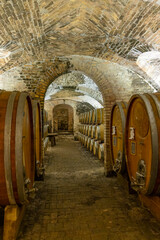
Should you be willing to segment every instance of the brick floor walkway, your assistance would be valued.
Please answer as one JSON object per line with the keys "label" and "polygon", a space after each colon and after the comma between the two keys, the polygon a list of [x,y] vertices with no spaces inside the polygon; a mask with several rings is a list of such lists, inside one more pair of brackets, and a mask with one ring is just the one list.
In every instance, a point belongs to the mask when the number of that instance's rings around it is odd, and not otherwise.
{"label": "brick floor walkway", "polygon": [[45,181],[36,184],[39,190],[35,198],[28,207],[23,221],[21,227],[18,240],[106,240],[156,240],[160,239],[160,225],[152,215],[145,209],[141,207],[136,195],[129,195],[122,185],[118,181],[116,178],[106,178],[103,174],[103,164],[95,157],[77,142],[73,141],[71,137],[59,137],[56,147],[49,148],[45,158],[46,170],[46,174]]}

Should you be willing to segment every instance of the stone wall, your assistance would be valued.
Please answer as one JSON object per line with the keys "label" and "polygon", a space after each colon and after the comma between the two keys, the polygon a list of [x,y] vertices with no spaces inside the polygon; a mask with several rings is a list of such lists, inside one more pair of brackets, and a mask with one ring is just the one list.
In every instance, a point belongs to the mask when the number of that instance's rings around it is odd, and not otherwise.
{"label": "stone wall", "polygon": [[[77,111],[79,106],[79,103],[71,100],[65,100],[65,104],[64,105],[64,100],[61,100],[57,99],[55,100],[45,101],[44,107],[45,109],[48,113],[48,118],[53,124],[53,113],[54,109],[58,106],[65,106],[63,105],[70,106],[72,109],[71,113],[71,115],[73,110],[73,128],[74,133],[78,132],[79,118],[79,112]],[[88,107],[87,110],[89,109]],[[71,117],[70,118],[71,120]],[[71,128],[70,129],[71,131]]]}
{"label": "stone wall", "polygon": [[74,132],[73,131],[73,124],[74,122],[73,109],[70,105],[66,104],[60,104],[55,106],[52,111],[52,126],[53,132],[66,131]]}

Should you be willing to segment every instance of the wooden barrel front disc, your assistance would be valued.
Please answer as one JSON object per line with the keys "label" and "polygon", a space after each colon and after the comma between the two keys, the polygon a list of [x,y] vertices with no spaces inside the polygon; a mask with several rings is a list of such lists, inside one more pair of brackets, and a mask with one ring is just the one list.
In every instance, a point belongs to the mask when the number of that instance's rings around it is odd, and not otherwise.
{"label": "wooden barrel front disc", "polygon": [[155,98],[159,104],[159,100],[155,95],[152,99],[152,95],[134,95],[130,100],[128,109],[127,113],[126,126],[125,143],[127,167],[130,180],[133,188],[139,192],[147,195],[152,194],[160,194],[160,174],[159,154],[160,145],[159,140],[160,136],[160,120],[159,107],[154,100]]}
{"label": "wooden barrel front disc", "polygon": [[113,106],[111,111],[110,130],[111,153],[113,162],[113,169],[117,172],[124,173],[126,168],[125,160],[124,147],[124,136],[125,130],[126,112],[126,103],[122,102],[119,102],[114,105]]}

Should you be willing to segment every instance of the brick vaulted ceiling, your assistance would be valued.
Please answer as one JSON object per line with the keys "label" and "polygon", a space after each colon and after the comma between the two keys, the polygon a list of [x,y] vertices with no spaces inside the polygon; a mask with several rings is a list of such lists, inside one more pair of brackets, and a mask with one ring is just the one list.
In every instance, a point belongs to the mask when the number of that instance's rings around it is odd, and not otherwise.
{"label": "brick vaulted ceiling", "polygon": [[158,51],[160,48],[160,8],[159,1],[125,0],[36,0],[0,0],[0,56],[1,73],[13,67],[36,61],[42,61],[58,56],[81,55],[85,55],[94,57],[98,57],[115,61],[118,59],[126,59],[127,61],[134,62],[139,54],[147,51],[154,50]]}

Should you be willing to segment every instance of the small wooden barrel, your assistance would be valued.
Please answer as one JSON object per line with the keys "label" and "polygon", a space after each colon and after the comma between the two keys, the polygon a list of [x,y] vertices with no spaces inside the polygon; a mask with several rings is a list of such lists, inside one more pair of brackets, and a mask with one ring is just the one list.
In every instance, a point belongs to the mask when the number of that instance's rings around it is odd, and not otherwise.
{"label": "small wooden barrel", "polygon": [[100,126],[99,124],[96,128],[96,140],[99,140],[104,141],[104,126],[102,123]]}
{"label": "small wooden barrel", "polygon": [[85,135],[88,136],[88,131],[89,125],[86,125],[85,131]]}
{"label": "small wooden barrel", "polygon": [[85,112],[84,115],[84,122],[86,125],[87,121],[87,112]]}
{"label": "small wooden barrel", "polygon": [[82,134],[85,134],[85,129],[86,125],[82,125],[83,130],[82,128]]}
{"label": "small wooden barrel", "polygon": [[79,134],[79,140],[81,143],[81,138],[82,134],[80,132]]}
{"label": "small wooden barrel", "polygon": [[86,131],[86,126],[88,125],[83,125],[83,135],[85,135]]}
{"label": "small wooden barrel", "polygon": [[88,136],[85,136],[84,141],[84,147],[87,147]]}
{"label": "small wooden barrel", "polygon": [[87,144],[87,148],[89,151],[90,147],[91,137],[88,137]]}
{"label": "small wooden barrel", "polygon": [[28,192],[33,190],[33,186],[35,173],[34,144],[33,118],[32,102],[30,96],[26,93],[14,92],[10,92],[2,91],[0,94],[0,139],[1,143],[0,146],[0,205],[5,206],[11,204],[23,204],[28,202]]}
{"label": "small wooden barrel", "polygon": [[155,94],[135,95],[130,98],[127,114],[126,122],[125,143],[126,159],[128,172],[132,187],[139,192],[146,195],[160,195],[160,92]]}
{"label": "small wooden barrel", "polygon": [[84,140],[84,135],[82,133],[81,138],[81,143],[83,146]]}
{"label": "small wooden barrel", "polygon": [[85,135],[82,135],[81,142],[83,146],[84,144]]}
{"label": "small wooden barrel", "polygon": [[91,137],[92,127],[92,125],[89,125],[88,128],[88,136]]}
{"label": "small wooden barrel", "polygon": [[89,115],[90,115],[88,111],[86,114],[86,123],[89,124]]}
{"label": "small wooden barrel", "polygon": [[98,126],[94,125],[92,127],[91,134],[91,138],[95,138],[96,134],[96,127]]}
{"label": "small wooden barrel", "polygon": [[95,110],[91,110],[91,122],[89,123],[94,124],[95,124]]}
{"label": "small wooden barrel", "polygon": [[90,152],[92,152],[93,151],[93,147],[94,139],[91,139],[90,144]]}
{"label": "small wooden barrel", "polygon": [[33,113],[33,119],[34,133],[34,137],[35,159],[36,172],[35,173],[36,178],[39,177],[41,176],[39,175],[43,175],[42,169],[43,167],[42,150],[42,130],[41,115],[40,102],[36,100],[34,100],[32,101]]}
{"label": "small wooden barrel", "polygon": [[101,122],[101,109],[95,109],[94,112],[94,123],[96,124],[100,124]]}
{"label": "small wooden barrel", "polygon": [[89,124],[92,124],[92,109],[89,113]]}
{"label": "small wooden barrel", "polygon": [[127,104],[124,102],[117,102],[117,103],[113,105],[111,112],[110,127],[110,136],[111,150],[111,154],[113,163],[113,167],[114,171],[119,172],[123,174],[125,172],[126,168],[125,158],[124,147],[124,143],[125,125],[126,118]]}
{"label": "small wooden barrel", "polygon": [[100,142],[101,141],[97,141],[95,140],[93,144],[93,153],[95,156],[98,155],[98,150]]}
{"label": "small wooden barrel", "polygon": [[101,108],[100,113],[100,123],[103,124],[104,124],[104,108]]}
{"label": "small wooden barrel", "polygon": [[100,143],[102,144],[99,144],[98,154],[98,158],[101,160],[104,160],[104,143]]}

